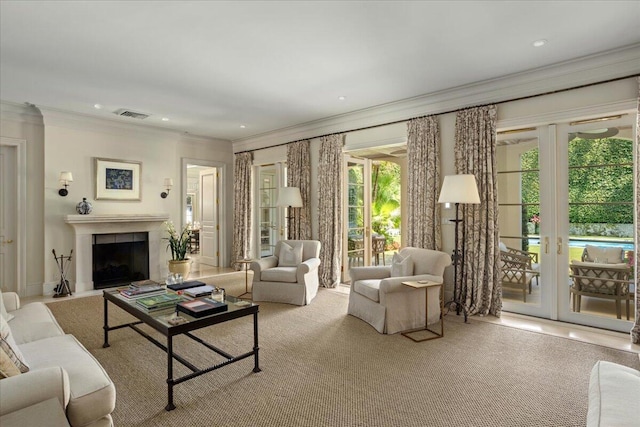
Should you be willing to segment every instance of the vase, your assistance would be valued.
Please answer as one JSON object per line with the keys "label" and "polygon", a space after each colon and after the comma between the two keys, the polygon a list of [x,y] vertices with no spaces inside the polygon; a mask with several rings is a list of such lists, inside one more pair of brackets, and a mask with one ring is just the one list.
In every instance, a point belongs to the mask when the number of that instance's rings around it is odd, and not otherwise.
{"label": "vase", "polygon": [[183,280],[187,279],[190,272],[191,262],[189,258],[184,260],[169,260],[169,271],[174,274],[179,274],[182,276]]}
{"label": "vase", "polygon": [[83,198],[81,202],[79,202],[76,206],[76,210],[78,214],[85,215],[90,214],[92,211],[92,203],[88,202],[86,198]]}

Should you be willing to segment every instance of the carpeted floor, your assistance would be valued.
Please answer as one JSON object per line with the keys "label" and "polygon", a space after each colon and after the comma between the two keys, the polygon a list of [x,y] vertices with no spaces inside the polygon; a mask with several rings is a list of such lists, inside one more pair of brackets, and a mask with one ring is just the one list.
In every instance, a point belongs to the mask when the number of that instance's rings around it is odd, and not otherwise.
{"label": "carpeted floor", "polygon": [[[166,354],[130,329],[122,329],[110,333],[111,348],[102,349],[102,300],[100,296],[50,303],[49,306],[65,331],[75,335],[103,365],[117,386],[117,404],[113,415],[116,426],[513,426],[583,426],[586,420],[588,380],[591,368],[597,360],[609,360],[639,369],[637,355],[603,347],[472,320],[468,325],[455,315],[445,316],[445,338],[416,343],[400,335],[381,335],[366,323],[346,314],[348,296],[322,288],[310,306],[301,307],[271,303],[260,303],[260,373],[252,373],[253,359],[248,359],[175,386],[175,411],[166,412]],[[252,320],[248,317],[198,331],[197,335],[234,354],[250,351],[252,344]],[[209,365],[215,358],[184,337],[177,337],[175,348],[198,366]],[[128,315],[115,307],[110,312],[112,325],[128,320]],[[180,364],[175,363],[177,375],[188,373]]]}

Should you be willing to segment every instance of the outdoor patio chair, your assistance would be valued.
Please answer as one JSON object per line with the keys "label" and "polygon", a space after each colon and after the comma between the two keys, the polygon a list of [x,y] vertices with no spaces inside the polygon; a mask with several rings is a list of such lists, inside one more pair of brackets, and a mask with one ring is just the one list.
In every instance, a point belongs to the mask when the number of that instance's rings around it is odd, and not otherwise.
{"label": "outdoor patio chair", "polygon": [[528,255],[524,255],[512,252],[500,250],[501,276],[501,283],[503,288],[514,288],[522,291],[523,295],[523,302],[526,302],[527,290],[530,295],[532,288],[532,279],[539,277],[539,272],[533,269],[531,259]]}
{"label": "outdoor patio chair", "polygon": [[581,306],[581,297],[585,296],[615,300],[617,319],[621,319],[621,301],[625,300],[626,310],[626,319],[629,320],[631,293],[629,292],[630,280],[630,267],[626,264],[622,263],[610,264],[604,264],[592,262],[583,262],[573,260],[570,265],[572,283],[571,287],[572,297],[572,308],[574,312],[580,312]]}

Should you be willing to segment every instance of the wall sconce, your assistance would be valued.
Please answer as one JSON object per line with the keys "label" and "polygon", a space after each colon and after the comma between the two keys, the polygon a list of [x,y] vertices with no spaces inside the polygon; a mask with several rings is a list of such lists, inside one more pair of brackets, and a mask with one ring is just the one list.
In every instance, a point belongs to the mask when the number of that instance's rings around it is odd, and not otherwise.
{"label": "wall sconce", "polygon": [[173,179],[169,178],[165,178],[164,181],[164,187],[166,188],[166,192],[162,192],[161,194],[161,198],[167,198],[168,195],[173,185]]}
{"label": "wall sconce", "polygon": [[67,188],[69,185],[69,183],[73,181],[72,173],[67,171],[64,171],[60,173],[59,181],[63,184],[64,188],[60,189],[58,193],[60,196],[64,197],[68,195],[68,191]]}

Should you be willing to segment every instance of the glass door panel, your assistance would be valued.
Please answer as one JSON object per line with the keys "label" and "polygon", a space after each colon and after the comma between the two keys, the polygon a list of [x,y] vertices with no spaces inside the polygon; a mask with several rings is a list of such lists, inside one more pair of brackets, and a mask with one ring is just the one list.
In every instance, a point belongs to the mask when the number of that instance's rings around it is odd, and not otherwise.
{"label": "glass door panel", "polygon": [[279,209],[276,205],[278,184],[278,168],[274,165],[259,166],[258,179],[258,218],[259,222],[258,227],[258,253],[259,257],[273,256],[276,243],[279,239],[279,233],[284,233],[283,225],[279,216]]}
{"label": "glass door panel", "polygon": [[348,270],[352,267],[369,265],[371,258],[370,229],[370,181],[370,161],[365,159],[359,159],[349,156],[345,156],[345,200],[344,204],[345,210],[345,236],[343,246],[343,282],[350,281]]}
{"label": "glass door panel", "polygon": [[[559,229],[558,282],[559,319],[571,322],[627,332],[631,327],[634,316],[633,294],[636,288],[630,277],[629,261],[634,255],[634,136],[634,128],[629,116],[606,122],[558,126],[558,163],[564,167],[559,168],[558,180],[562,192],[559,198]],[[596,276],[614,280],[581,279],[585,276]]]}
{"label": "glass door panel", "polygon": [[550,317],[549,296],[552,288],[543,268],[543,258],[541,251],[541,204],[540,141],[538,137],[538,131],[530,129],[522,132],[499,135],[496,152],[497,158],[498,195],[501,257],[501,277],[503,292],[503,310],[544,317]]}

